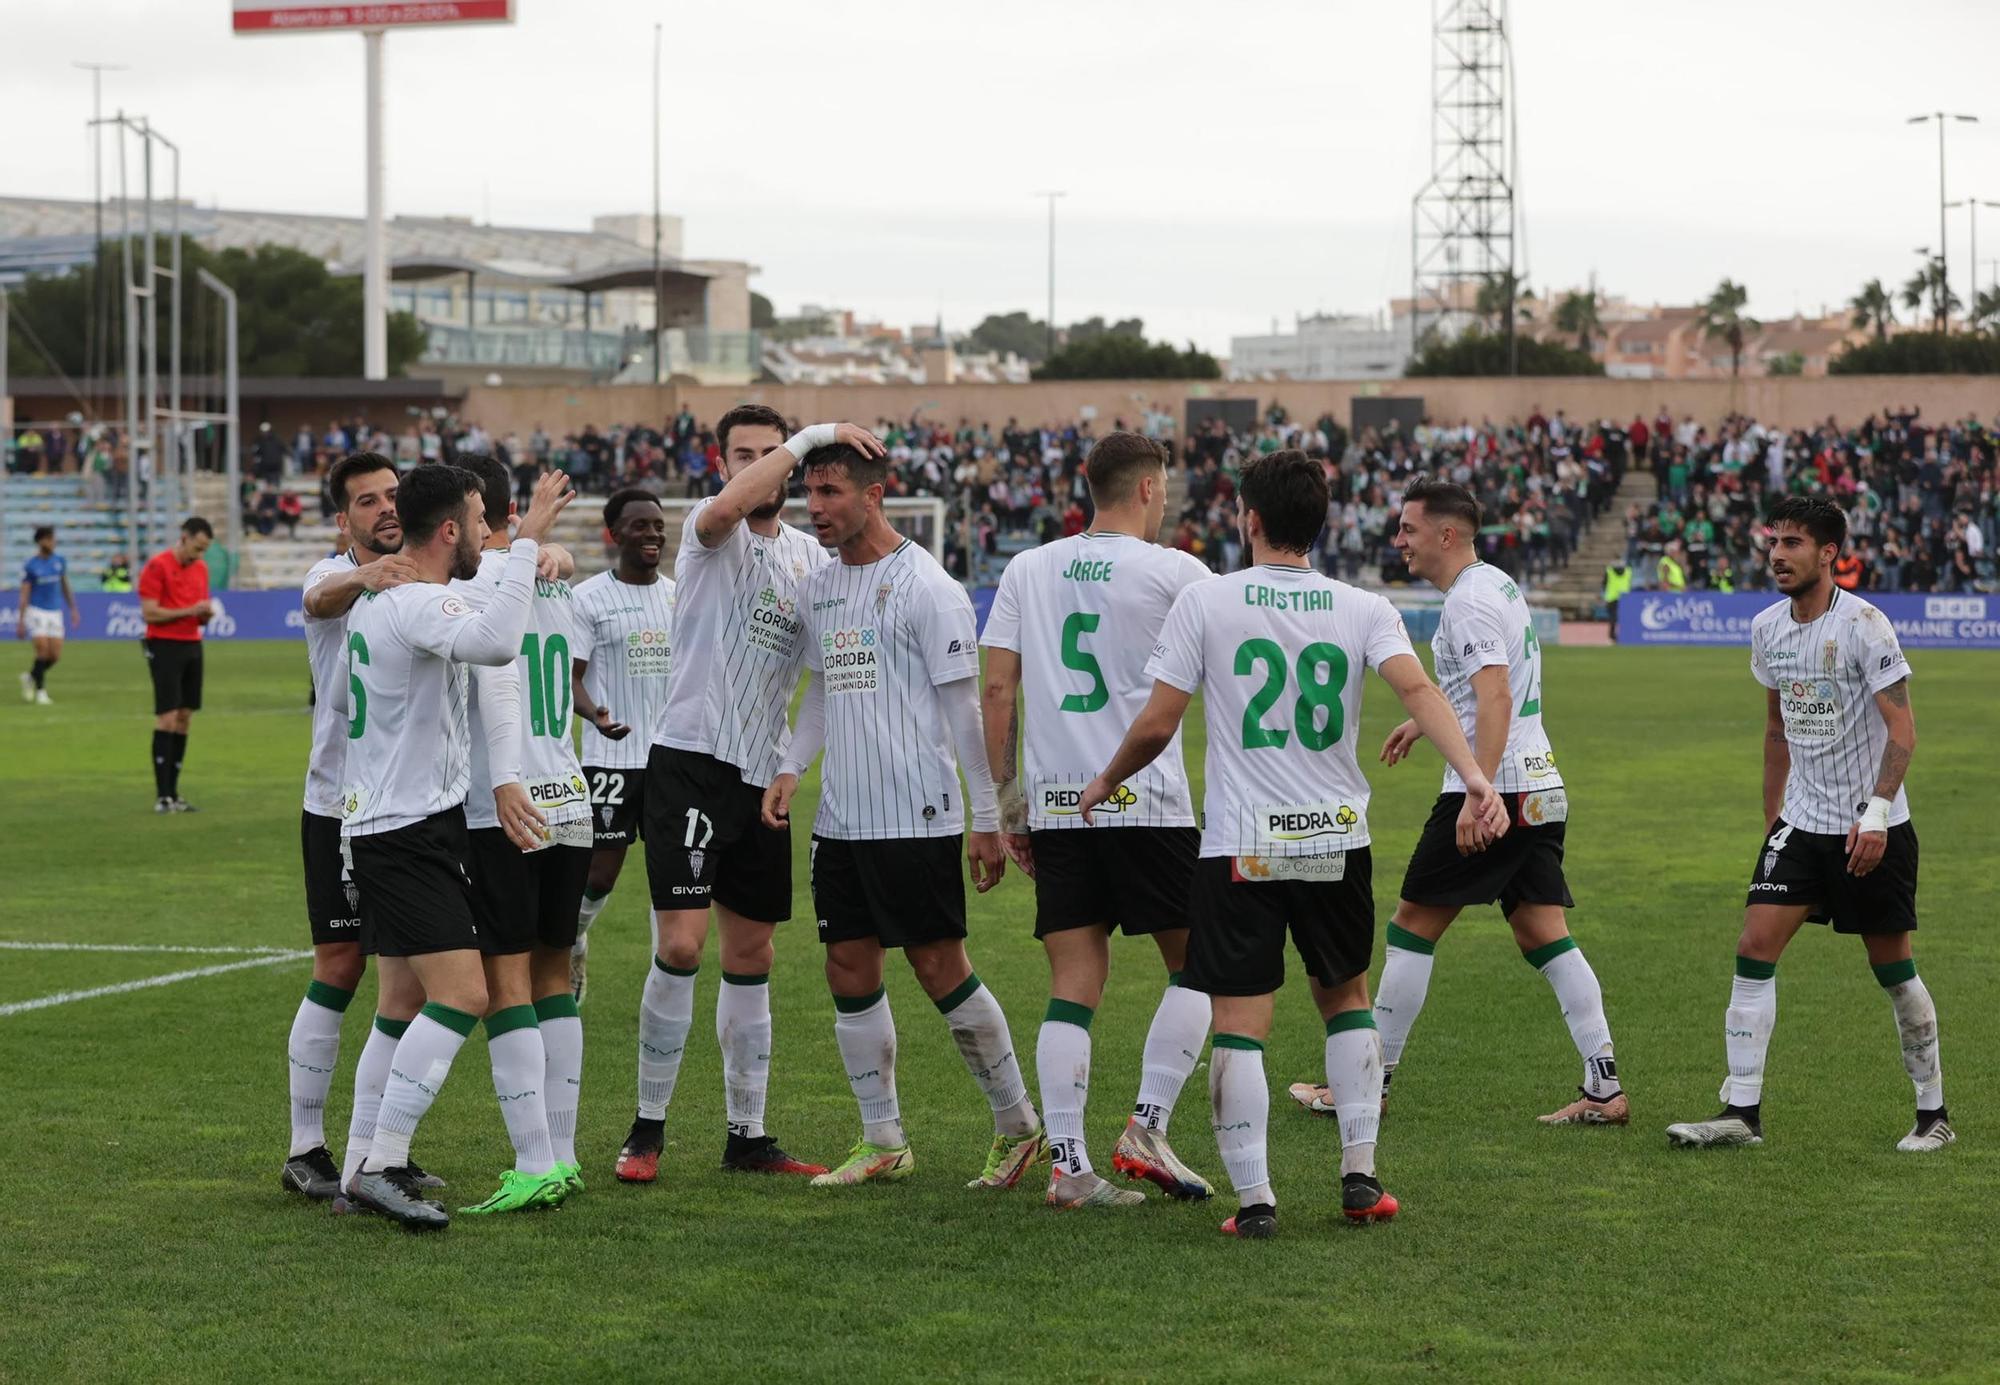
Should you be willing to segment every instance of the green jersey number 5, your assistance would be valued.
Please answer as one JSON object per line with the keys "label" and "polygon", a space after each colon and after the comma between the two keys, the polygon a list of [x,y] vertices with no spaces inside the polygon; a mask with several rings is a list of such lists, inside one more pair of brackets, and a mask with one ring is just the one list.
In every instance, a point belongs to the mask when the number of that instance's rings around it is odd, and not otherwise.
{"label": "green jersey number 5", "polygon": [[1087,692],[1065,694],[1060,704],[1060,711],[1071,713],[1088,713],[1100,710],[1110,702],[1108,687],[1098,660],[1082,647],[1082,637],[1097,630],[1102,617],[1097,613],[1075,612],[1066,618],[1062,631],[1062,662],[1064,666],[1089,678],[1092,684]]}

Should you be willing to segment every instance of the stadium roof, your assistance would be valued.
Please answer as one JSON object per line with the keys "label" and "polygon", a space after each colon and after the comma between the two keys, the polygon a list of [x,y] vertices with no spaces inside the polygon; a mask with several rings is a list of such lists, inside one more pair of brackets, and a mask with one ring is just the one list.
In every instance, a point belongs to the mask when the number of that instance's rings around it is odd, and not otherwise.
{"label": "stadium roof", "polygon": [[[397,282],[430,280],[458,274],[472,274],[520,283],[592,293],[625,288],[640,289],[652,287],[654,271],[651,259],[601,265],[577,272],[525,261],[485,260],[460,256],[432,254],[395,257],[389,262],[390,279]],[[682,281],[704,282],[714,277],[710,272],[673,260],[662,259],[659,272],[666,285]],[[362,273],[359,263],[332,266],[335,275],[354,276]]]}

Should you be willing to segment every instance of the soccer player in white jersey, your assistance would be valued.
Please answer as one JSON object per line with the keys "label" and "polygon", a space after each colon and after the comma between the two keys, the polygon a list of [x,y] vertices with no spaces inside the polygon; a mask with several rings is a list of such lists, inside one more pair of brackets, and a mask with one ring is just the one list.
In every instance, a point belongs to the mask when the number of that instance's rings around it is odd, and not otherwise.
{"label": "soccer player in white jersey", "polygon": [[[469,708],[470,791],[466,802],[467,866],[484,961],[488,1006],[484,1017],[495,1092],[516,1159],[494,1195],[461,1211],[483,1216],[555,1205],[583,1186],[574,1148],[583,1043],[580,1017],[570,989],[569,960],[591,857],[590,805],[570,733],[570,650],[578,635],[566,567],[559,576],[538,575],[517,659],[498,667],[473,667]],[[507,566],[513,483],[509,470],[489,455],[462,455],[458,464],[479,478],[488,534],[477,576],[452,587],[475,611],[489,604]]]}
{"label": "soccer player in white jersey", "polygon": [[1354,757],[1364,669],[1375,669],[1468,785],[1455,830],[1460,851],[1478,851],[1506,829],[1505,804],[1478,765],[1451,710],[1413,653],[1400,617],[1386,599],[1322,577],[1306,557],[1324,523],[1329,492],[1321,465],[1296,449],[1280,449],[1245,466],[1239,488],[1240,522],[1253,567],[1183,589],[1161,630],[1146,671],[1156,680],[1150,699],[1107,766],[1082,791],[1079,807],[1091,816],[1169,745],[1195,690],[1203,691],[1207,734],[1204,831],[1188,907],[1191,928],[1184,984],[1210,995],[1214,1009],[1210,1086],[1217,1143],[1240,1205],[1223,1232],[1253,1239],[1276,1233],[1276,1202],[1265,1152],[1269,1097],[1262,1061],[1289,928],[1326,1026],[1325,1060],[1340,1130],[1342,1209],[1354,1221],[1385,1220],[1399,1208],[1375,1176],[1382,1056],[1366,986],[1374,931],[1368,785]]}
{"label": "soccer player in white jersey", "polygon": [[[1441,618],[1432,641],[1436,677],[1485,773],[1506,800],[1513,829],[1489,850],[1469,857],[1457,852],[1453,828],[1465,794],[1457,774],[1447,767],[1442,789],[1407,868],[1373,1008],[1383,1047],[1383,1103],[1426,997],[1437,942],[1466,906],[1498,904],[1524,957],[1551,985],[1583,1067],[1579,1098],[1538,1119],[1547,1124],[1626,1124],[1630,1103],[1621,1089],[1599,982],[1567,928],[1565,909],[1575,907],[1563,871],[1568,799],[1544,725],[1541,653],[1525,600],[1509,576],[1476,556],[1481,507],[1468,489],[1448,481],[1420,476],[1406,489],[1395,543],[1412,573],[1445,594]],[[1380,754],[1392,766],[1408,757],[1422,733],[1408,720],[1391,732]],[[1323,1088],[1297,1084],[1292,1094],[1313,1109],[1330,1110]]]}
{"label": "soccer player in white jersey", "polygon": [[659,571],[666,537],[665,515],[652,493],[632,487],[613,494],[603,508],[604,527],[618,554],[616,567],[586,580],[574,589],[580,637],[571,662],[574,706],[583,726],[582,762],[596,816],[593,858],[582,901],[578,936],[571,958],[572,995],[581,1005],[587,984],[588,933],[619,877],[628,849],[642,829],[650,733],[665,701],[677,583]]}
{"label": "soccer player in white jersey", "polygon": [[[407,553],[420,579],[360,600],[348,615],[346,683],[335,683],[336,707],[349,717],[343,774],[343,841],[358,888],[363,931],[379,955],[386,986],[395,974],[413,975],[427,1000],[395,1046],[371,1145],[345,1192],[350,1200],[413,1229],[440,1229],[450,1221],[441,1205],[422,1199],[407,1170],[411,1138],[444,1082],[457,1051],[487,1008],[487,989],[464,862],[467,852],[464,805],[470,782],[464,665],[505,666],[518,658],[531,604],[539,542],[572,496],[560,471],[542,477],[510,552],[505,573],[487,609],[477,613],[444,584],[476,575],[486,527],[479,479],[460,468],[442,465],[417,467],[401,480],[397,501]],[[508,824],[522,838],[544,824],[530,808]]]}
{"label": "soccer player in white jersey", "polygon": [[[922,546],[906,540],[888,524],[881,507],[887,461],[844,444],[817,448],[805,458],[806,493],[815,531],[841,558],[810,575],[799,592],[811,676],[789,752],[765,797],[765,822],[785,824],[799,776],[824,746],[825,754],[812,838],[812,890],[836,1013],[835,1035],[862,1120],[862,1136],[840,1167],[815,1179],[815,1186],[836,1187],[909,1176],[915,1163],[901,1120],[895,1077],[896,1032],[883,981],[885,949],[902,949],[921,987],[944,1016],[962,1058],[990,1104],[996,1131],[983,1169],[969,1187],[1009,1188],[1047,1155],[1046,1136],[1026,1089],[1004,1012],[967,957],[965,892],[957,861],[962,848],[979,893],[996,886],[1006,867],[980,719],[976,625],[969,597]],[[964,835],[967,793],[973,798],[971,833]]]}
{"label": "soccer player in white jersey", "polygon": [[[1114,1154],[1113,1167],[1184,1199],[1211,1197],[1211,1186],[1178,1159],[1167,1142],[1167,1121],[1207,1038],[1209,997],[1179,984],[1188,942],[1185,903],[1200,844],[1177,730],[1163,756],[1120,787],[1094,829],[1086,829],[1075,805],[1083,785],[1111,756],[1152,690],[1144,669],[1153,639],[1178,593],[1211,573],[1193,556],[1155,543],[1166,504],[1166,452],[1140,434],[1116,430],[1095,443],[1084,465],[1095,512],[1088,532],[1018,554],[1005,569],[981,639],[986,651],[984,715],[987,753],[1000,792],[1004,846],[1036,885],[1036,932],[1050,959],[1051,999],[1037,1039],[1037,1070],[1053,1165],[1047,1201],[1057,1207],[1137,1204],[1145,1199],[1136,1191],[1116,1189],[1093,1171],[1083,1121],[1091,1064],[1091,1025],[1107,979],[1112,931],[1154,939],[1169,977],[1147,1037],[1138,1100]],[[1026,781],[1018,774],[1019,692],[1026,686]]]}
{"label": "soccer player in white jersey", "polygon": [[790,834],[760,821],[761,800],[785,747],[787,709],[803,658],[796,593],[809,572],[831,560],[813,536],[780,521],[789,476],[811,445],[841,437],[878,452],[880,443],[853,425],[817,425],[787,442],[783,417],[763,405],[744,405],[725,413],[716,426],[727,484],[689,512],[676,555],[675,639],[679,652],[668,673],[665,701],[650,732],[642,831],[657,934],[654,962],[643,988],[639,1028],[638,1109],[615,1168],[622,1182],[656,1180],[665,1120],[692,1025],[694,988],[713,903],[719,921],[721,978],[714,1016],[725,1076],[725,1170],[813,1176],[826,1170],[788,1155],[764,1126],[772,1050],[769,987],[776,925],[792,914]]}
{"label": "soccer player in white jersey", "polygon": [[1824,497],[1790,497],[1771,507],[1770,567],[1783,599],[1756,616],[1751,631],[1751,671],[1767,692],[1762,809],[1769,824],[1749,886],[1724,1031],[1728,1070],[1719,1095],[1724,1110],[1712,1120],[1668,1126],[1669,1142],[1686,1148],[1760,1144],[1765,1059],[1776,1017],[1775,966],[1804,922],[1832,923],[1834,932],[1860,935],[1873,972],[1892,1005],[1904,1067],[1915,1089],[1915,1123],[1896,1149],[1931,1153],[1954,1141],[1943,1093],[1936,1008],[1912,958],[1919,848],[1903,784],[1917,739],[1909,693],[1910,669],[1889,618],[1859,595],[1836,587],[1831,573],[1846,538],[1845,514]]}
{"label": "soccer player in white jersey", "polygon": [[[403,538],[395,507],[399,477],[391,459],[365,451],[345,457],[330,469],[327,480],[338,530],[348,541],[346,552],[315,564],[305,577],[302,608],[314,697],[312,737],[300,825],[305,891],[314,970],[287,1040],[292,1145],[281,1174],[284,1188],[314,1200],[335,1200],[344,1181],[325,1144],[324,1110],[339,1055],[342,1019],[366,970],[356,888],[343,863],[340,838],[342,773],[349,720],[334,709],[335,690],[347,677],[346,615],[364,592],[388,590],[414,577],[414,564],[398,556]],[[400,992],[391,994],[386,982],[357,1072],[359,1089],[379,1095],[394,1043],[423,1002],[413,978],[403,977]],[[353,1172],[373,1133],[373,1108],[358,1100],[348,1142]]]}

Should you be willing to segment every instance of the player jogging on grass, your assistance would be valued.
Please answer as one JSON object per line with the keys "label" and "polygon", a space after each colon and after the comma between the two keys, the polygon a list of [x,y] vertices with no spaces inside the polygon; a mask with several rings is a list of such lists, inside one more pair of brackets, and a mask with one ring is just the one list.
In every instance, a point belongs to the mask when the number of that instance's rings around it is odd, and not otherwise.
{"label": "player jogging on grass", "polygon": [[[1597,978],[1567,929],[1565,910],[1574,906],[1562,869],[1569,802],[1543,723],[1541,650],[1521,591],[1504,572],[1479,560],[1474,547],[1480,524],[1480,505],[1464,486],[1420,476],[1405,492],[1395,547],[1405,555],[1411,573],[1444,593],[1443,609],[1432,643],[1436,678],[1483,770],[1506,800],[1512,829],[1487,851],[1469,856],[1458,853],[1454,826],[1466,792],[1451,768],[1406,870],[1373,1009],[1383,1046],[1383,1108],[1412,1027],[1424,1005],[1437,943],[1465,906],[1498,903],[1525,959],[1551,984],[1583,1067],[1578,1099],[1539,1119],[1546,1124],[1625,1124],[1629,1117]],[[1408,720],[1391,732],[1380,754],[1383,764],[1396,765],[1410,754],[1422,732]],[[1324,1088],[1297,1083],[1291,1093],[1314,1111],[1331,1110]]]}
{"label": "player jogging on grass", "polygon": [[684,523],[676,557],[675,658],[647,760],[642,834],[658,939],[640,1002],[637,1112],[615,1167],[623,1182],[656,1180],[665,1123],[692,1024],[694,987],[713,904],[718,921],[721,980],[714,1019],[724,1065],[726,1128],[723,1169],[814,1176],[825,1169],[786,1154],[763,1126],[772,1052],[769,983],[776,926],[792,914],[790,832],[767,827],[759,818],[762,795],[785,749],[787,709],[803,657],[796,596],[807,574],[831,560],[813,537],[780,521],[787,480],[812,439],[842,437],[879,452],[881,444],[852,425],[819,425],[787,443],[783,417],[765,406],[745,405],[726,412],[716,425],[727,483],[719,494],[695,506]]}
{"label": "player jogging on grass", "polygon": [[1835,933],[1860,934],[1872,970],[1891,1003],[1905,1069],[1915,1088],[1916,1121],[1896,1147],[1903,1152],[1934,1152],[1955,1141],[1943,1096],[1937,1013],[1912,955],[1919,853],[1903,783],[1917,741],[1909,693],[1910,670],[1891,622],[1878,608],[1832,581],[1832,568],[1846,540],[1846,516],[1834,503],[1820,497],[1789,497],[1771,508],[1770,567],[1784,599],[1757,615],[1751,630],[1751,671],[1767,691],[1763,805],[1767,828],[1749,886],[1724,1031],[1728,1072],[1719,1094],[1724,1109],[1712,1120],[1669,1125],[1669,1143],[1686,1148],[1762,1144],[1761,1109],[1766,1054],[1776,1019],[1775,965],[1804,922],[1831,922]]}
{"label": "player jogging on grass", "polygon": [[582,763],[595,812],[594,853],[581,907],[579,932],[570,963],[573,998],[581,1005],[586,990],[588,933],[621,873],[627,851],[642,831],[650,735],[664,705],[669,669],[676,582],[660,572],[667,525],[658,500],[648,491],[627,488],[612,495],[603,507],[604,528],[619,554],[615,568],[587,579],[574,589],[580,641],[572,651],[572,696],[582,730]]}
{"label": "player jogging on grass", "polygon": [[[303,582],[302,611],[314,695],[311,744],[300,830],[308,921],[313,951],[313,975],[296,1015],[287,1044],[291,1122],[291,1149],[281,1172],[283,1186],[312,1200],[334,1200],[345,1182],[325,1145],[324,1109],[338,1059],[343,1018],[365,971],[357,890],[341,851],[341,791],[349,718],[335,710],[336,687],[348,679],[347,612],[364,593],[390,589],[414,578],[415,566],[400,556],[402,532],[395,508],[399,477],[392,459],[366,451],[343,458],[330,469],[327,481],[338,532],[348,540],[346,552],[313,565]],[[356,1091],[347,1146],[349,1178],[357,1169],[370,1139],[395,1041],[423,1003],[422,992],[405,970],[384,987],[356,1072]]]}
{"label": "player jogging on grass", "polygon": [[[1037,1039],[1037,1070],[1053,1165],[1047,1201],[1058,1208],[1143,1203],[1137,1191],[1116,1189],[1093,1171],[1083,1124],[1092,1059],[1090,1027],[1107,979],[1112,931],[1152,937],[1169,977],[1146,1038],[1138,1099],[1114,1154],[1112,1167],[1182,1198],[1207,1198],[1211,1185],[1181,1162],[1166,1141],[1169,1117],[1207,1038],[1209,997],[1179,985],[1187,944],[1186,898],[1200,844],[1177,730],[1163,757],[1131,778],[1087,829],[1076,809],[1083,783],[1110,758],[1152,689],[1143,669],[1155,635],[1180,591],[1211,573],[1192,556],[1155,543],[1165,508],[1167,455],[1158,442],[1121,430],[1096,441],[1084,465],[1095,510],[1090,531],[1018,554],[1005,568],[981,641],[987,651],[983,705],[987,753],[1000,793],[1004,846],[1035,884],[1036,928],[1051,965],[1051,999]],[[1026,685],[1026,780],[1018,776],[1019,692]]]}
{"label": "player jogging on grass", "polygon": [[17,614],[17,637],[32,639],[33,657],[31,668],[20,675],[23,702],[51,705],[46,689],[46,673],[59,661],[65,633],[64,614],[66,608],[71,621],[81,625],[81,617],[67,577],[67,560],[56,552],[56,532],[52,526],[42,525],[32,532],[37,551],[25,562]]}
{"label": "player jogging on grass", "polygon": [[1469,786],[1455,829],[1459,850],[1476,852],[1506,829],[1505,805],[1477,764],[1447,702],[1426,677],[1396,611],[1384,598],[1320,576],[1307,556],[1324,523],[1329,493],[1321,465],[1294,448],[1256,458],[1243,469],[1238,497],[1245,545],[1255,567],[1188,586],[1174,602],[1146,668],[1156,681],[1150,699],[1110,762],[1080,795],[1087,819],[1169,745],[1195,690],[1203,691],[1207,735],[1205,825],[1188,908],[1191,927],[1184,984],[1212,996],[1210,1087],[1218,1146],[1240,1205],[1222,1231],[1251,1239],[1276,1233],[1276,1204],[1266,1152],[1269,1094],[1262,1062],[1289,929],[1326,1028],[1325,1061],[1340,1131],[1342,1211],[1356,1221],[1386,1220],[1399,1208],[1375,1176],[1382,1054],[1369,1004],[1366,974],[1374,932],[1368,786],[1354,757],[1364,669],[1377,671]]}
{"label": "player jogging on grass", "polygon": [[[526,626],[513,662],[471,669],[466,864],[484,961],[488,1045],[494,1089],[516,1159],[491,1197],[460,1212],[487,1215],[556,1205],[584,1187],[574,1148],[583,1051],[582,1024],[570,989],[569,958],[591,852],[588,793],[571,741],[569,650],[577,639],[568,555],[551,544],[541,552]],[[494,457],[472,454],[458,463],[480,480],[487,536],[476,577],[451,586],[475,611],[489,605],[508,567],[513,477]]]}
{"label": "player jogging on grass", "polygon": [[405,971],[421,986],[426,1002],[396,1043],[371,1145],[345,1191],[348,1199],[413,1229],[439,1229],[450,1223],[442,1207],[421,1197],[408,1165],[410,1143],[463,1042],[487,1008],[487,989],[464,862],[468,854],[464,810],[470,776],[464,665],[505,666],[518,658],[532,600],[539,543],[571,497],[560,471],[543,476],[511,549],[504,575],[487,609],[477,613],[445,584],[476,576],[486,529],[480,481],[472,473],[445,464],[414,468],[400,483],[397,504],[405,545],[421,579],[362,599],[348,614],[346,683],[335,683],[335,701],[348,718],[348,749],[343,771],[343,839],[359,891],[363,933],[378,953],[386,992]]}
{"label": "player jogging on grass", "polygon": [[[812,891],[836,1014],[835,1035],[862,1120],[862,1136],[840,1167],[813,1180],[819,1187],[906,1178],[915,1166],[902,1123],[895,1079],[896,1032],[883,980],[885,950],[900,948],[926,994],[945,1018],[960,1055],[990,1104],[996,1129],[983,1170],[968,1187],[1009,1188],[1047,1155],[1046,1134],[1027,1092],[1003,1010],[967,959],[964,881],[958,864],[962,850],[979,893],[991,889],[1005,872],[997,805],[980,723],[976,626],[970,599],[927,550],[897,534],[880,508],[887,460],[840,443],[812,449],[804,460],[811,520],[821,541],[839,549],[840,561],[813,572],[799,590],[811,676],[790,750],[765,797],[765,823],[786,824],[799,776],[824,746],[825,754],[812,838]],[[971,835],[964,836],[967,792],[973,797]]]}

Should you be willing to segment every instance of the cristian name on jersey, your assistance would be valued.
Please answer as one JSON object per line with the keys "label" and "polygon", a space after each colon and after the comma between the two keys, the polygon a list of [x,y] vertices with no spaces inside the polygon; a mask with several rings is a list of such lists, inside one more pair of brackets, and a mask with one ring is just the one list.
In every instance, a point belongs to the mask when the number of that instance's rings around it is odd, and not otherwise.
{"label": "cristian name on jersey", "polygon": [[1268,564],[1193,584],[1181,592],[1169,613],[1144,672],[1184,692],[1203,691],[1207,729],[1202,857],[1285,857],[1327,855],[1369,845],[1369,790],[1355,755],[1364,671],[1413,650],[1400,617],[1387,600],[1301,567]]}
{"label": "cristian name on jersey", "polygon": [[799,586],[812,572],[833,560],[812,536],[781,522],[776,536],[766,537],[739,523],[717,548],[702,546],[696,524],[711,500],[696,505],[685,520],[676,559],[674,640],[679,656],[672,661],[664,700],[651,742],[715,757],[737,766],[745,783],[765,788],[774,776],[789,739],[786,714],[804,654],[799,606]]}
{"label": "cristian name on jersey", "polygon": [[[336,688],[347,679],[347,613],[328,618],[316,617],[305,609],[303,616],[314,697],[310,751],[303,806],[307,812],[336,819],[342,815],[342,773],[350,718],[337,708]],[[354,569],[357,565],[350,553],[319,560],[307,573],[301,598],[308,597],[321,582]]]}
{"label": "cristian name on jersey", "polygon": [[[1812,622],[1801,624],[1792,619],[1789,599],[1780,600],[1754,617],[1751,634],[1751,669],[1758,682],[1777,693],[1791,756],[1782,816],[1790,826],[1809,833],[1845,834],[1872,795],[1889,733],[1873,696],[1912,675],[1890,619],[1866,600],[1835,587],[1828,610]],[[1900,785],[1891,806],[1889,826],[1905,822],[1910,816],[1906,792]]]}
{"label": "cristian name on jersey", "polygon": [[[1480,561],[1462,570],[1447,592],[1432,644],[1437,682],[1456,714],[1469,744],[1475,744],[1477,700],[1471,679],[1484,667],[1505,666],[1509,685],[1510,719],[1506,745],[1493,785],[1502,793],[1530,793],[1564,785],[1542,720],[1542,656],[1528,608],[1516,583],[1498,568]],[[1464,781],[1449,765],[1444,772],[1442,793],[1465,793]]]}
{"label": "cristian name on jersey", "polygon": [[[1188,554],[1126,535],[1086,533],[1022,552],[1005,568],[980,642],[1012,651],[1021,656],[1029,827],[1040,830],[1086,826],[1078,809],[1086,783],[1110,760],[1150,696],[1154,682],[1145,669],[1152,643],[1176,597],[1189,585],[1212,576],[1206,566]],[[1097,826],[1191,827],[1195,824],[1179,729],[1159,758],[1124,783],[1092,815]]]}
{"label": "cristian name on jersey", "polygon": [[[470,710],[470,792],[466,802],[467,828],[473,830],[500,826],[492,790],[509,776],[499,775],[489,753],[491,706],[486,689],[493,688],[513,711],[518,734],[518,781],[551,827],[591,817],[588,789],[571,740],[571,649],[582,638],[575,619],[573,591],[567,582],[536,577],[518,657],[511,665],[473,670],[474,696]],[[488,548],[482,555],[478,577],[451,585],[475,611],[488,607],[506,570],[509,554]],[[511,679],[513,698],[502,688]]]}
{"label": "cristian name on jersey", "polygon": [[821,794],[813,825],[815,837],[855,840],[937,837],[963,832],[964,807],[951,728],[935,688],[978,675],[976,621],[967,593],[924,548],[907,540],[878,562],[860,565],[830,563],[809,576],[799,592],[804,633],[824,696],[824,751]]}
{"label": "cristian name on jersey", "polygon": [[650,752],[650,731],[657,723],[666,700],[676,604],[676,581],[662,574],[649,584],[635,585],[620,581],[612,570],[582,581],[574,590],[574,611],[580,640],[571,652],[588,663],[582,681],[592,700],[634,731],[620,740],[607,739],[592,722],[584,722],[582,763],[602,769],[644,769]]}

